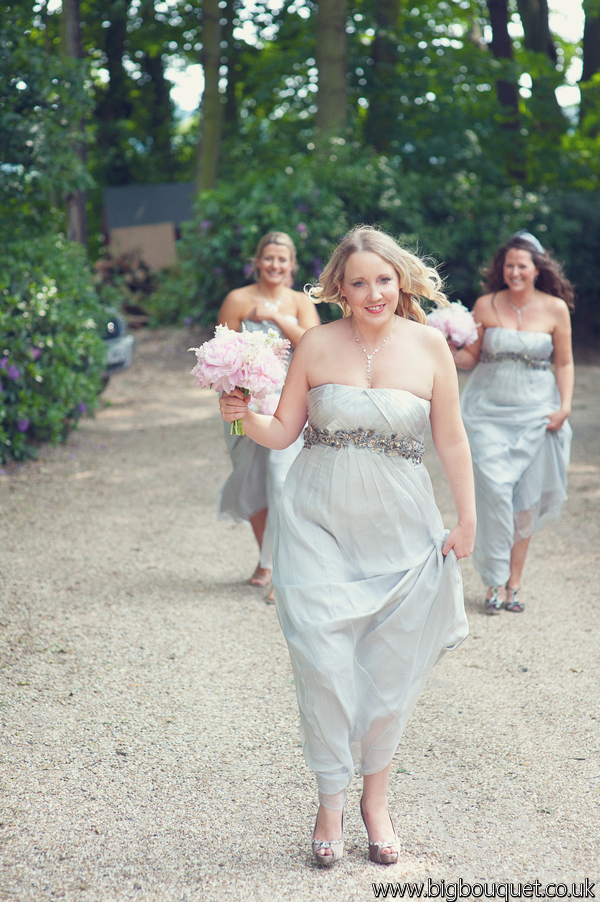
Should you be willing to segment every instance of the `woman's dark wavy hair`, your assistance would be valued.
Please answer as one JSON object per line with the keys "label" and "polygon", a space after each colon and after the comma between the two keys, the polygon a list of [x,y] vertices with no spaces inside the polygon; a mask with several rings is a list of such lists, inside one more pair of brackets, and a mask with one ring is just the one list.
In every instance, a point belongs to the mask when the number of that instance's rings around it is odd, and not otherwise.
{"label": "woman's dark wavy hair", "polygon": [[561,265],[546,251],[540,253],[530,241],[523,237],[514,236],[496,252],[490,265],[482,270],[485,278],[484,288],[490,292],[497,292],[507,287],[504,279],[503,270],[506,254],[511,248],[529,251],[534,264],[539,271],[536,281],[536,288],[550,295],[562,298],[567,304],[571,313],[574,309],[574,302],[575,294],[573,286],[564,274]]}

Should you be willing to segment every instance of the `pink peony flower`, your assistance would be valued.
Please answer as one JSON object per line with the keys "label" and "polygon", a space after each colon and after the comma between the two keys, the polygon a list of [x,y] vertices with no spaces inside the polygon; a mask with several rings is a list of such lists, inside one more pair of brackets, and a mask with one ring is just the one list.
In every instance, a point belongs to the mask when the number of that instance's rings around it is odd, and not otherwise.
{"label": "pink peony flower", "polygon": [[[285,362],[290,344],[288,340],[281,338],[275,330],[250,332],[244,330],[240,334],[223,326],[217,326],[214,338],[197,348],[193,348],[198,362],[191,372],[196,378],[198,387],[231,393],[236,387],[260,401],[280,390],[285,379]],[[231,434],[244,435],[242,420],[231,423]]]}
{"label": "pink peony flower", "polygon": [[472,314],[461,302],[452,302],[448,307],[441,307],[427,314],[427,324],[441,331],[444,336],[459,347],[472,344],[478,339],[478,329]]}

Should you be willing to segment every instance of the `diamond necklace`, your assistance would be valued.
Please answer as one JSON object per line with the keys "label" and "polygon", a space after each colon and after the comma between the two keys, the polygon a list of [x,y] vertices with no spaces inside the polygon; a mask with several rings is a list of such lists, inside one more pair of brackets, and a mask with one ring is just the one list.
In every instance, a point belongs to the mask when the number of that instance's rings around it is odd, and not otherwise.
{"label": "diamond necklace", "polygon": [[533,298],[522,307],[520,308],[516,307],[507,297],[506,299],[509,305],[517,313],[518,328],[519,331],[521,328],[521,316],[522,312],[529,306],[533,299]]}
{"label": "diamond necklace", "polygon": [[355,339],[361,348],[367,358],[367,370],[366,374],[367,380],[367,387],[371,389],[371,365],[372,359],[376,353],[380,350],[390,337],[396,321],[394,320],[386,338],[381,343],[371,354],[368,354],[367,350],[361,343],[359,338],[351,327]]}

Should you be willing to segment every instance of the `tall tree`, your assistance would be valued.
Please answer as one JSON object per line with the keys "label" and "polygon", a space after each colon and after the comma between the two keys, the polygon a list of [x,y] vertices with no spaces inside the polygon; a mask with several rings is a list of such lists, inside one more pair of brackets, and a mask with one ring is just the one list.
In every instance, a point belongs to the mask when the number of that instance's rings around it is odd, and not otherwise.
{"label": "tall tree", "polygon": [[100,99],[96,108],[97,130],[97,147],[101,173],[106,184],[113,185],[128,184],[131,180],[131,170],[128,162],[121,150],[121,146],[126,137],[129,119],[133,111],[130,95],[130,80],[123,65],[126,50],[128,14],[128,0],[108,0],[99,11],[109,24],[104,30],[104,51],[108,76],[108,84],[100,90]]}
{"label": "tall tree", "polygon": [[555,92],[559,79],[556,72],[557,52],[549,27],[549,12],[547,0],[517,0],[517,5],[524,32],[524,48],[541,56],[532,75],[532,101],[530,105],[533,118],[533,127],[538,135],[542,133],[559,135],[564,132],[565,122]]}
{"label": "tall tree", "polygon": [[375,0],[375,11],[376,32],[372,47],[372,84],[369,110],[365,127],[365,137],[381,153],[390,151],[391,147],[390,143],[393,133],[389,126],[396,118],[398,110],[398,80],[396,66],[398,59],[398,37],[397,33],[400,10],[399,0]]}
{"label": "tall tree", "polygon": [[219,74],[221,51],[222,15],[218,0],[205,0],[202,10],[202,40],[203,44],[201,55],[205,83],[201,107],[201,126],[196,183],[199,191],[211,190],[215,187],[217,178],[223,118],[223,106],[219,89]]}
{"label": "tall tree", "polygon": [[[496,80],[496,90],[501,109],[501,128],[508,136],[507,149],[509,174],[520,180],[525,177],[525,172],[520,137],[519,92],[516,78],[510,79],[505,76]],[[492,32],[490,47],[495,58],[504,65],[505,74],[510,73],[512,63],[515,58],[511,39],[508,29],[509,16],[508,7],[508,0],[487,0],[487,4]]]}
{"label": "tall tree", "polygon": [[347,117],[346,43],[346,0],[319,0],[315,24],[315,55],[318,74],[317,112],[315,118],[315,126],[323,132],[332,132],[345,126]]}
{"label": "tall tree", "polygon": [[[79,0],[63,0],[63,12],[64,44],[66,55],[74,59],[79,60],[83,58],[80,21],[80,7]],[[87,247],[87,227],[86,192],[82,190],[74,190],[66,196],[68,218],[67,233],[69,238]],[[82,118],[80,122],[80,131],[81,135],[74,149],[81,162],[83,169],[87,164],[87,148],[84,134],[85,122]]]}
{"label": "tall tree", "polygon": [[583,39],[583,68],[580,84],[581,94],[580,117],[580,125],[591,137],[600,134],[600,0],[584,0],[583,7],[585,14],[585,21]]}

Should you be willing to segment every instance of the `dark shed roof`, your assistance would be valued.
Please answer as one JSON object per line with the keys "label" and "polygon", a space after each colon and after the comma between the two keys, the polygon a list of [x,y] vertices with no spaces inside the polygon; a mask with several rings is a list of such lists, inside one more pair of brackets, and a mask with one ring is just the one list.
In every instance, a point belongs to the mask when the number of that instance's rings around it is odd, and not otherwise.
{"label": "dark shed roof", "polygon": [[177,182],[175,183],[117,186],[105,188],[103,194],[105,212],[108,229],[172,222],[177,226],[182,222],[192,218],[192,199],[195,192],[194,182]]}

